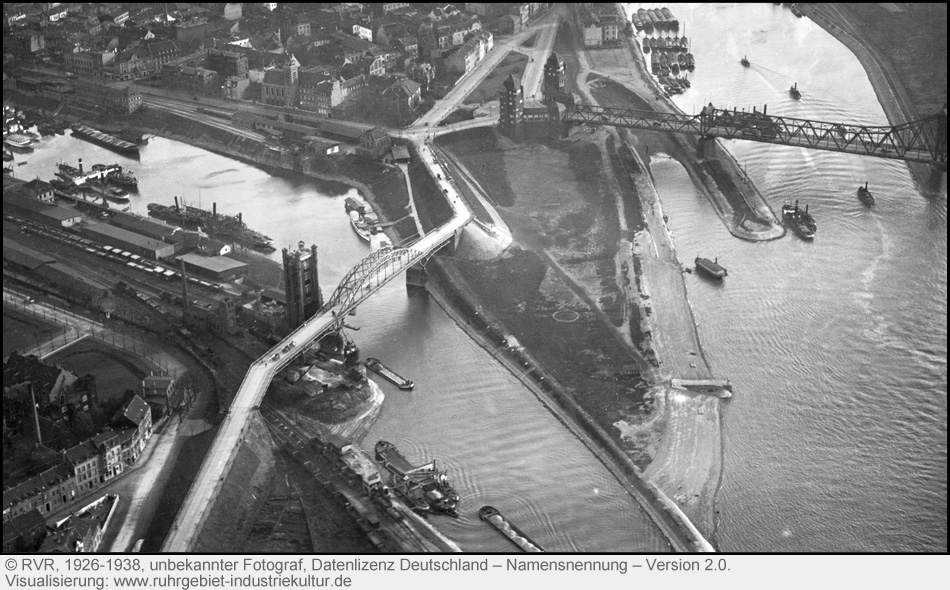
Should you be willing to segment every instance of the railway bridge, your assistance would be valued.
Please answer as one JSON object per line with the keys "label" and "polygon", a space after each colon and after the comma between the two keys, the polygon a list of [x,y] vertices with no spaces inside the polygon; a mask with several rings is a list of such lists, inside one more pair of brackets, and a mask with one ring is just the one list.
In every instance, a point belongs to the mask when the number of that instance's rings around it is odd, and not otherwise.
{"label": "railway bridge", "polygon": [[331,296],[320,310],[250,366],[230,406],[227,414],[187,494],[162,548],[162,552],[192,552],[223,485],[248,427],[250,417],[256,413],[273,377],[300,353],[327,333],[340,328],[348,314],[403,272],[426,259],[448,243],[457,243],[461,230],[475,218],[427,146],[417,145],[419,155],[445,194],[454,214],[444,225],[428,233],[406,248],[383,248],[366,257],[345,275]]}
{"label": "railway bridge", "polygon": [[657,131],[692,134],[700,137],[699,150],[703,149],[704,142],[713,138],[738,139],[832,151],[928,164],[944,173],[947,168],[947,115],[945,106],[942,112],[920,120],[893,126],[874,126],[818,121],[766,114],[766,109],[750,112],[715,108],[710,102],[699,114],[691,115],[594,106],[578,104],[569,106],[562,116],[562,123],[602,125]]}

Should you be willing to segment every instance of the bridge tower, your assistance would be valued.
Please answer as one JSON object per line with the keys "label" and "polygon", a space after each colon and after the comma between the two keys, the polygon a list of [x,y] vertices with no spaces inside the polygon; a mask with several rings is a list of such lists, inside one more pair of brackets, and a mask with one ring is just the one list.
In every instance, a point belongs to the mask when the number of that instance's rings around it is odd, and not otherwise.
{"label": "bridge tower", "polygon": [[523,88],[519,81],[515,80],[513,74],[509,74],[503,83],[504,88],[499,94],[499,129],[503,134],[516,141],[524,141],[524,103]]}
{"label": "bridge tower", "polygon": [[304,242],[300,240],[297,250],[291,252],[286,248],[282,249],[283,259],[285,291],[287,300],[287,321],[292,330],[296,328],[313,315],[324,305],[319,282],[317,249],[316,245],[311,245],[308,252]]}
{"label": "bridge tower", "polygon": [[559,57],[556,52],[552,51],[544,67],[544,73],[543,94],[546,96],[550,91],[565,92],[565,64]]}

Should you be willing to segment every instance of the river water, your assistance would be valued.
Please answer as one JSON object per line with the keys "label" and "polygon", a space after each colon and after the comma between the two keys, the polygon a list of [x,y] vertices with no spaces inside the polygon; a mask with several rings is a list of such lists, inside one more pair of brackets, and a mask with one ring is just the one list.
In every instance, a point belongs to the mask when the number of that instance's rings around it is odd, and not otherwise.
{"label": "river water", "polygon": [[[690,182],[680,164],[668,158],[655,158],[651,166],[681,261],[686,264],[696,255],[717,256],[730,274],[720,287],[693,275],[685,275],[703,346],[715,373],[732,380],[737,394],[724,408],[725,469],[719,498],[718,547],[728,551],[946,551],[947,527],[947,193],[931,199],[922,196],[904,162],[740,141],[724,142],[777,213],[785,200],[807,202],[819,226],[814,243],[805,243],[791,232],[782,240],[753,244],[732,237]],[[768,105],[768,113],[828,121],[888,125],[864,70],[852,53],[813,22],[772,4],[715,6],[677,5],[675,14],[685,26],[697,64],[689,91],[674,100],[689,114],[711,101],[722,108]],[[856,188],[868,180],[877,205],[869,211],[856,198]],[[792,100],[786,90],[796,81],[804,97]],[[747,54],[751,69],[738,63]]]}
{"label": "river water", "polygon": [[[417,384],[413,392],[402,392],[381,379],[377,380],[387,395],[380,417],[362,445],[370,451],[380,438],[394,442],[411,461],[419,463],[435,459],[462,495],[461,518],[433,517],[431,522],[466,551],[517,551],[514,547],[476,517],[480,506],[491,503],[548,551],[612,552],[617,551],[654,552],[669,550],[664,538],[606,468],[510,373],[466,335],[435,302],[424,296],[409,297],[400,278],[362,305],[348,323],[361,329],[348,332],[366,357],[375,356]],[[133,161],[68,135],[41,140],[35,153],[16,157],[29,163],[16,169],[20,178],[52,178],[56,163],[66,158],[74,167],[81,156],[87,170],[94,163],[117,162],[134,171],[139,180],[139,193],[132,193],[132,211],[145,216],[147,202],[172,203],[175,194],[207,209],[215,202],[222,213],[242,213],[249,226],[274,238],[277,246],[293,246],[300,240],[318,244],[322,287],[326,298],[346,273],[371,251],[350,227],[342,200],[356,191],[336,184],[282,179],[240,162],[167,139],[153,138],[141,152],[141,161]],[[280,261],[280,251],[270,256]]]}
{"label": "river water", "polygon": [[[652,168],[682,263],[699,254],[718,257],[730,274],[721,287],[687,274],[686,278],[704,349],[716,375],[732,379],[737,395],[724,406],[725,457],[716,543],[726,551],[917,551],[946,549],[947,237],[946,194],[930,201],[919,194],[904,163],[748,142],[727,143],[776,211],[785,199],[807,201],[820,226],[814,243],[804,243],[792,234],[771,243],[748,243],[732,237],[674,160],[655,157]],[[432,518],[434,524],[467,551],[509,551],[515,548],[476,519],[482,504],[494,504],[546,549],[556,551],[665,551],[665,541],[609,473],[520,383],[463,333],[431,299],[409,296],[398,280],[364,304],[349,323],[362,329],[350,334],[366,356],[377,356],[417,384],[409,394],[381,382],[387,398],[380,417],[363,444],[370,449],[379,438],[395,442],[412,461],[437,459],[463,495],[461,519]],[[676,100],[687,113],[710,101],[723,106],[768,105],[771,113],[826,120],[886,124],[886,118],[856,57],[813,23],[772,5],[718,7],[692,4],[674,12],[686,25],[697,62],[692,88]],[[69,136],[45,139],[17,172],[21,178],[51,178],[56,161],[118,162],[133,169],[141,182],[132,210],[145,215],[147,202],[171,203],[173,194],[229,214],[241,211],[249,225],[273,237],[279,247],[303,241],[318,244],[324,296],[370,249],[353,234],[342,208],[347,188],[278,178],[250,166],[171,140],[153,138],[136,163]],[[868,179],[878,204],[869,212],[858,202],[854,189]],[[785,90],[796,80],[805,96],[793,102]],[[753,65],[747,70],[737,63],[745,53]]]}

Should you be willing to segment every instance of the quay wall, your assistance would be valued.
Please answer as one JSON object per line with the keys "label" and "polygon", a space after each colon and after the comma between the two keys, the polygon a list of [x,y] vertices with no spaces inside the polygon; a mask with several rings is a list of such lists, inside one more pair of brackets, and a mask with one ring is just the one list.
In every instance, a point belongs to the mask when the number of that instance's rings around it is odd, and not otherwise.
{"label": "quay wall", "polygon": [[[641,472],[603,427],[599,425],[557,381],[555,377],[546,371],[528,351],[522,349],[505,350],[495,353],[495,358],[521,380],[544,405],[595,454],[602,463],[637,500],[667,537],[677,552],[713,552],[714,548],[670,499],[655,486],[643,479]],[[435,258],[429,265],[429,281],[427,287],[433,298],[460,327],[488,351],[498,348],[494,343],[504,340],[508,334],[503,325],[483,308],[479,314],[475,310],[477,298],[459,271],[448,262]]]}

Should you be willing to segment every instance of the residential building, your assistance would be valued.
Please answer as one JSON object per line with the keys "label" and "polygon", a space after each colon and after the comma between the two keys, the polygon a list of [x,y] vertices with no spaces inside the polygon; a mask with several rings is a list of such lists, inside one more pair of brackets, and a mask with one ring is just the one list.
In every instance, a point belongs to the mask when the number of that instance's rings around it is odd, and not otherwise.
{"label": "residential building", "polygon": [[246,55],[236,52],[213,49],[208,52],[208,69],[212,70],[223,77],[231,77],[246,78],[248,75],[248,60]]}
{"label": "residential building", "polygon": [[382,158],[391,148],[392,142],[391,137],[382,129],[377,127],[363,133],[360,137],[358,151],[362,156],[378,160]]}
{"label": "residential building", "polygon": [[122,460],[126,466],[132,465],[140,456],[152,434],[152,415],[150,406],[139,395],[134,395],[119,411],[111,424],[121,436],[121,452]]}
{"label": "residential building", "polygon": [[63,451],[65,464],[71,470],[76,481],[77,492],[81,495],[95,489],[100,484],[100,454],[92,440],[86,440],[68,449]]}
{"label": "residential building", "polygon": [[421,88],[419,84],[411,80],[402,79],[395,82],[383,91],[382,96],[383,102],[389,112],[396,116],[400,122],[408,122],[415,118],[415,115],[421,103]]}
{"label": "residential building", "polygon": [[109,109],[110,111],[127,114],[135,112],[141,105],[141,95],[131,84],[112,82],[106,82],[87,79],[79,79],[76,85],[77,98],[82,102]]}

